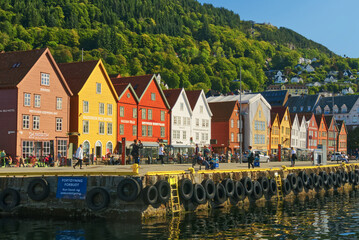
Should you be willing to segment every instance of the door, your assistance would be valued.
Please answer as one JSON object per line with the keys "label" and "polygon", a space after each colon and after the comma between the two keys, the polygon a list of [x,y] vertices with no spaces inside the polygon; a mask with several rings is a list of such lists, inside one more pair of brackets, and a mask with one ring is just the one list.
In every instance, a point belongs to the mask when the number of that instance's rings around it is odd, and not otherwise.
{"label": "door", "polygon": [[37,159],[40,159],[41,155],[42,156],[41,152],[42,154],[42,142],[35,142],[35,155]]}
{"label": "door", "polygon": [[101,153],[101,146],[96,146],[96,158],[101,158],[102,154]]}

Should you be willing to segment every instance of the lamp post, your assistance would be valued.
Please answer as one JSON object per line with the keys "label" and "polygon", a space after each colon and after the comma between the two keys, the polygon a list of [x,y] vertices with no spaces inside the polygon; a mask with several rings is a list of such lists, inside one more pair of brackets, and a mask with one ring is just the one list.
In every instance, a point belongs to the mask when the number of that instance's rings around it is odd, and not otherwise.
{"label": "lamp post", "polygon": [[240,142],[239,147],[240,163],[241,165],[242,163],[242,143],[243,139],[242,134],[242,112],[241,114],[242,108],[242,100],[241,102],[242,89],[241,72],[241,66],[240,68],[240,100],[239,98],[240,103],[239,118],[240,123],[239,126],[239,140]]}

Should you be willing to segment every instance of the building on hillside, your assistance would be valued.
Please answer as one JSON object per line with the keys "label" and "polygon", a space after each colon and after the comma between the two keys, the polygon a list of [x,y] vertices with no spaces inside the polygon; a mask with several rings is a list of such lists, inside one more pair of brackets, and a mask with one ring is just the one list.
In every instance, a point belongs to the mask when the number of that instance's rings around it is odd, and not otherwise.
{"label": "building on hillside", "polygon": [[300,114],[299,112],[298,117],[301,118],[305,117],[307,133],[306,136],[306,144],[307,142],[306,148],[312,150],[317,149],[318,143],[318,127],[317,122],[313,113],[306,113]]}
{"label": "building on hillside", "polygon": [[131,84],[138,98],[137,109],[138,109],[137,120],[137,138],[143,143],[143,148],[139,154],[143,157],[158,157],[158,153],[157,149],[160,143],[168,144],[170,136],[170,107],[160,85],[159,76],[152,74],[147,75],[128,77],[121,77],[119,76],[111,78],[112,83],[115,87],[120,84]]}
{"label": "building on hillside", "polygon": [[336,119],[331,116],[325,116],[324,119],[325,117],[326,124],[328,128],[328,153],[331,154],[332,154],[337,151],[338,147],[337,144],[338,128],[335,120]]}
{"label": "building on hillside", "polygon": [[260,150],[264,152],[268,152],[269,136],[270,138],[268,129],[270,125],[270,113],[271,107],[270,105],[261,94],[244,94],[240,95],[235,95],[225,96],[211,97],[207,99],[209,103],[216,102],[241,101],[242,109],[240,110],[243,117],[243,127],[244,131],[243,136],[243,146],[246,151],[250,145],[253,147],[253,150]]}
{"label": "building on hillside", "polygon": [[191,138],[193,142],[201,147],[210,145],[211,133],[211,119],[213,115],[211,111],[206,98],[203,90],[195,90],[191,91],[186,91],[186,95],[191,106],[193,115],[192,116]]}
{"label": "building on hillside", "polygon": [[279,144],[280,135],[279,130],[280,132],[280,125],[278,113],[276,113],[272,112],[271,114],[270,131],[270,135],[269,148],[269,153],[274,154],[278,154],[278,146],[280,143]]}
{"label": "building on hillside", "polygon": [[303,79],[301,77],[297,76],[291,78],[291,83],[303,83]]}
{"label": "building on hillside", "polygon": [[16,155],[24,157],[35,156],[38,158],[52,154],[54,157],[59,155],[67,157],[69,121],[70,109],[69,111],[71,91],[48,48],[25,51],[0,53],[0,121],[1,125],[0,132],[1,137],[0,142],[0,149],[15,157]]}
{"label": "building on hillside", "polygon": [[234,153],[239,151],[241,138],[240,135],[240,128],[243,124],[240,124],[240,115],[239,117],[240,110],[238,101],[230,101],[226,102],[215,102],[209,103],[210,108],[213,115],[212,118],[212,138],[215,143],[211,144],[212,147],[215,153],[219,153],[220,154],[229,152]]}
{"label": "building on hillside", "polygon": [[334,115],[336,120],[345,120],[346,127],[350,130],[358,126],[359,124],[359,95],[350,95],[346,96],[323,97],[322,96],[312,111],[316,114],[324,114],[325,116]]}
{"label": "building on hillside", "polygon": [[288,99],[285,106],[287,106],[291,114],[292,113],[311,113],[318,102],[320,98],[320,95],[302,95],[300,96],[293,96]]}
{"label": "building on hillside", "polygon": [[342,90],[342,94],[345,95],[350,94],[354,94],[354,92],[352,88],[350,87],[346,88],[343,88]]}
{"label": "building on hillside", "polygon": [[[123,83],[125,84],[117,84],[113,86],[118,96],[117,103],[117,142],[122,144],[122,138],[125,138],[126,142],[126,148],[130,148],[130,144],[131,145],[135,139],[138,139],[138,122],[139,124],[138,117],[139,113],[138,104],[139,100],[136,93],[131,84]],[[118,146],[118,152],[122,154],[122,147]]]}
{"label": "building on hillside", "polygon": [[347,131],[345,123],[345,121],[341,120],[337,120],[338,134],[337,144],[338,148],[338,152],[347,153]]}
{"label": "building on hillside", "polygon": [[328,133],[328,127],[327,127],[325,119],[323,114],[319,115],[315,115],[316,123],[317,121],[318,131],[318,145],[322,145],[323,149],[325,147],[327,150],[327,154],[329,153],[328,146],[327,147]]}
{"label": "building on hillside", "polygon": [[187,97],[185,90],[183,89],[179,89],[163,90],[164,94],[171,108],[170,115],[171,115],[170,134],[170,143],[173,149],[175,154],[179,152],[182,154],[185,153],[192,153],[194,146],[191,141],[192,123],[192,109]]}
{"label": "building on hillside", "polygon": [[85,158],[89,158],[92,154],[97,158],[102,157],[109,153],[113,152],[117,144],[117,138],[116,134],[117,130],[117,102],[118,96],[112,85],[109,77],[101,60],[93,61],[58,64],[73,94],[70,102],[71,106],[70,127],[70,141],[73,145],[73,152],[75,152],[77,147],[82,144]]}
{"label": "building on hillside", "polygon": [[287,107],[272,107],[271,112],[273,113],[277,113],[278,115],[279,124],[280,128],[279,135],[280,135],[279,142],[280,143],[282,148],[290,148],[291,146],[291,121],[289,112]]}
{"label": "building on hillside", "polygon": [[288,90],[289,94],[292,96],[306,94],[308,94],[308,87],[302,84],[284,84],[282,85],[271,85],[267,87],[267,91],[275,91],[284,90]]}

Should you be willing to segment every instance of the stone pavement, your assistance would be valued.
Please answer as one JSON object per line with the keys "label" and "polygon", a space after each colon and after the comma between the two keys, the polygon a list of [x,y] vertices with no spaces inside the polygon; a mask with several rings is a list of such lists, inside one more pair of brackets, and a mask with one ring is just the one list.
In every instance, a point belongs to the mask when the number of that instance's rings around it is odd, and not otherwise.
{"label": "stone pavement", "polygon": [[[41,167],[37,168],[25,167],[17,168],[13,167],[9,168],[0,168],[0,176],[5,174],[11,176],[12,174],[19,175],[29,173],[39,173],[39,175],[46,173],[46,175],[52,175],[51,172],[55,175],[61,175],[61,173],[67,173],[66,176],[72,173],[75,175],[79,175],[83,172],[84,175],[89,174],[103,173],[108,174],[118,172],[132,172],[131,165],[91,165],[87,166],[83,166],[83,169],[68,167],[49,167],[45,168]],[[139,171],[140,175],[144,175],[148,172],[153,171],[170,171],[183,170],[187,171],[191,166],[191,164],[167,164],[163,165],[159,164],[144,164],[140,166]],[[220,163],[218,170],[229,169],[248,169],[248,163]],[[261,163],[260,166],[255,169],[272,168],[276,168],[284,166],[282,165],[289,167],[291,162],[285,161],[283,162],[279,162]],[[312,166],[312,161],[296,161],[296,167],[307,166]],[[199,166],[195,165],[195,171],[199,170]],[[328,162],[328,164],[336,164],[336,162]],[[351,161],[351,163],[358,163],[358,161]],[[202,170],[204,170],[204,166],[202,166]]]}

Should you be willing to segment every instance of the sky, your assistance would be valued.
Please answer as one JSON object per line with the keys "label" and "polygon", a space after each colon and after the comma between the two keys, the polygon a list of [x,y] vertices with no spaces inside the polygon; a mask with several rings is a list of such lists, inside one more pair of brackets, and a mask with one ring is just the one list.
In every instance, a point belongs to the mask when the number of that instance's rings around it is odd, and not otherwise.
{"label": "sky", "polygon": [[270,23],[277,27],[285,27],[291,29],[307,38],[323,45],[335,53],[342,56],[346,55],[352,58],[359,58],[359,0],[303,0],[299,1],[287,0],[197,0],[201,3],[209,3],[217,7],[223,7],[232,11],[240,15],[241,20],[252,20],[258,23]]}

